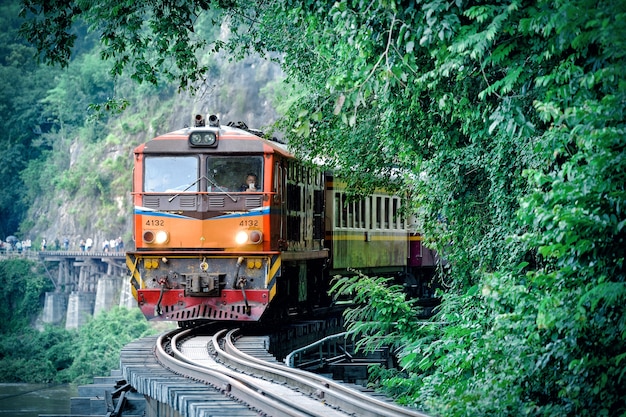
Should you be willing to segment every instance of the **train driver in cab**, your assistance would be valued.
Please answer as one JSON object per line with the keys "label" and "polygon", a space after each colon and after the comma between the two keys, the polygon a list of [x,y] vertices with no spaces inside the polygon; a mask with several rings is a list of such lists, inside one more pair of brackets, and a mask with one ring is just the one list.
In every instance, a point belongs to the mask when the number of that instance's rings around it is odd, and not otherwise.
{"label": "train driver in cab", "polygon": [[245,180],[245,184],[242,184],[239,191],[244,192],[253,192],[260,191],[260,186],[259,188],[258,182],[257,175],[253,173],[248,173]]}

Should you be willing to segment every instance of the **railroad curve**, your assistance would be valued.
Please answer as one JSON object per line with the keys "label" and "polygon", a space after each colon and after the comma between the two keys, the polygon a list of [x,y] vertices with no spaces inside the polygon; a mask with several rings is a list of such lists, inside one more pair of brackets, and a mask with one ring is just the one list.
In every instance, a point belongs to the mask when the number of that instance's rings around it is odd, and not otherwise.
{"label": "railroad curve", "polygon": [[158,361],[165,367],[178,374],[206,383],[247,404],[253,409],[268,416],[321,417],[343,417],[347,416],[380,417],[394,416],[405,417],[428,417],[426,414],[372,397],[353,388],[316,374],[292,368],[274,361],[266,361],[250,355],[238,349],[235,343],[239,329],[223,329],[209,336],[195,334],[196,329],[178,329],[172,333],[161,335],[157,341],[155,352]]}

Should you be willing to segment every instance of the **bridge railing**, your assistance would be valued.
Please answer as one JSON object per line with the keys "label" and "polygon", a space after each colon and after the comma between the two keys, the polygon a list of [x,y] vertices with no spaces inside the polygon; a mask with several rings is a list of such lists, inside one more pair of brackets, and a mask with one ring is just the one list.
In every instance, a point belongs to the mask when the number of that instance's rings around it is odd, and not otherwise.
{"label": "bridge railing", "polygon": [[61,250],[57,251],[38,251],[37,253],[40,258],[49,257],[63,257],[67,258],[70,257],[95,258],[125,258],[126,254],[125,251],[111,251],[107,252],[101,251],[84,251]]}
{"label": "bridge railing", "polygon": [[2,250],[0,253],[0,261],[9,259],[22,258],[33,260],[38,260],[48,258],[98,258],[116,258],[120,259],[125,258],[126,254],[125,251],[114,252],[94,251],[75,251],[69,250],[67,251],[63,250],[55,251],[13,250]]}

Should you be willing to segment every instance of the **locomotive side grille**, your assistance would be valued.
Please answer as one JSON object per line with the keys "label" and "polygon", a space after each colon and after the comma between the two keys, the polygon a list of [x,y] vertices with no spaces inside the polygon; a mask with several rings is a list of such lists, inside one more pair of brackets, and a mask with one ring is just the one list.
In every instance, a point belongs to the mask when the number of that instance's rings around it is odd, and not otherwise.
{"label": "locomotive side grille", "polygon": [[191,208],[191,209],[195,208],[196,204],[196,197],[194,196],[181,196],[180,199],[180,206],[183,208]]}
{"label": "locomotive side grille", "polygon": [[160,206],[160,200],[158,196],[144,196],[143,199],[143,203],[144,207],[155,208],[159,208]]}
{"label": "locomotive side grille", "polygon": [[213,196],[209,197],[209,207],[212,208],[223,208],[225,200],[224,197],[216,196]]}
{"label": "locomotive side grille", "polygon": [[260,207],[261,205],[261,197],[259,196],[257,197],[249,197],[245,199],[245,207],[248,208],[253,208]]}

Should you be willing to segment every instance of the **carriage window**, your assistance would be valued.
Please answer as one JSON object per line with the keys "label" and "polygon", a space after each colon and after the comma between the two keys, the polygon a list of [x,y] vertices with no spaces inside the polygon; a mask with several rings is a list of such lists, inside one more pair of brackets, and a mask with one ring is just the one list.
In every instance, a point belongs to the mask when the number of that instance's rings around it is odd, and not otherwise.
{"label": "carriage window", "polygon": [[399,211],[399,199],[393,197],[392,202],[392,216],[393,228],[397,228],[398,229],[402,228],[402,223],[401,214]]}
{"label": "carriage window", "polygon": [[374,216],[375,220],[374,225],[375,223],[375,228],[380,229],[382,225],[381,226],[381,221],[383,209],[382,198],[380,197],[375,197],[375,203]]}
{"label": "carriage window", "polygon": [[347,207],[346,196],[343,194],[341,194],[340,199],[341,220],[341,227],[348,227],[348,211]]}
{"label": "carriage window", "polygon": [[384,201],[384,206],[383,211],[384,209],[383,215],[384,223],[383,228],[388,229],[390,228],[390,224],[391,218],[390,220],[391,215],[390,204],[390,198],[385,196]]}
{"label": "carriage window", "polygon": [[347,214],[347,222],[346,226],[349,227],[354,227],[354,203],[352,202],[346,202]]}
{"label": "carriage window", "polygon": [[198,158],[194,156],[148,156],[145,158],[144,185],[144,191],[151,192],[194,192],[198,191],[199,183],[199,165]]}
{"label": "carriage window", "polygon": [[365,212],[366,214],[365,205],[365,200],[361,200],[355,203],[356,207],[355,216],[355,227],[361,228],[365,228]]}
{"label": "carriage window", "polygon": [[339,193],[335,193],[334,196],[334,211],[333,215],[334,215],[335,222],[334,226],[336,227],[340,227],[341,217],[341,197]]}
{"label": "carriage window", "polygon": [[207,158],[207,176],[209,191],[218,192],[246,191],[249,187],[246,180],[250,176],[254,178],[254,191],[262,191],[263,179],[263,156],[211,156]]}

